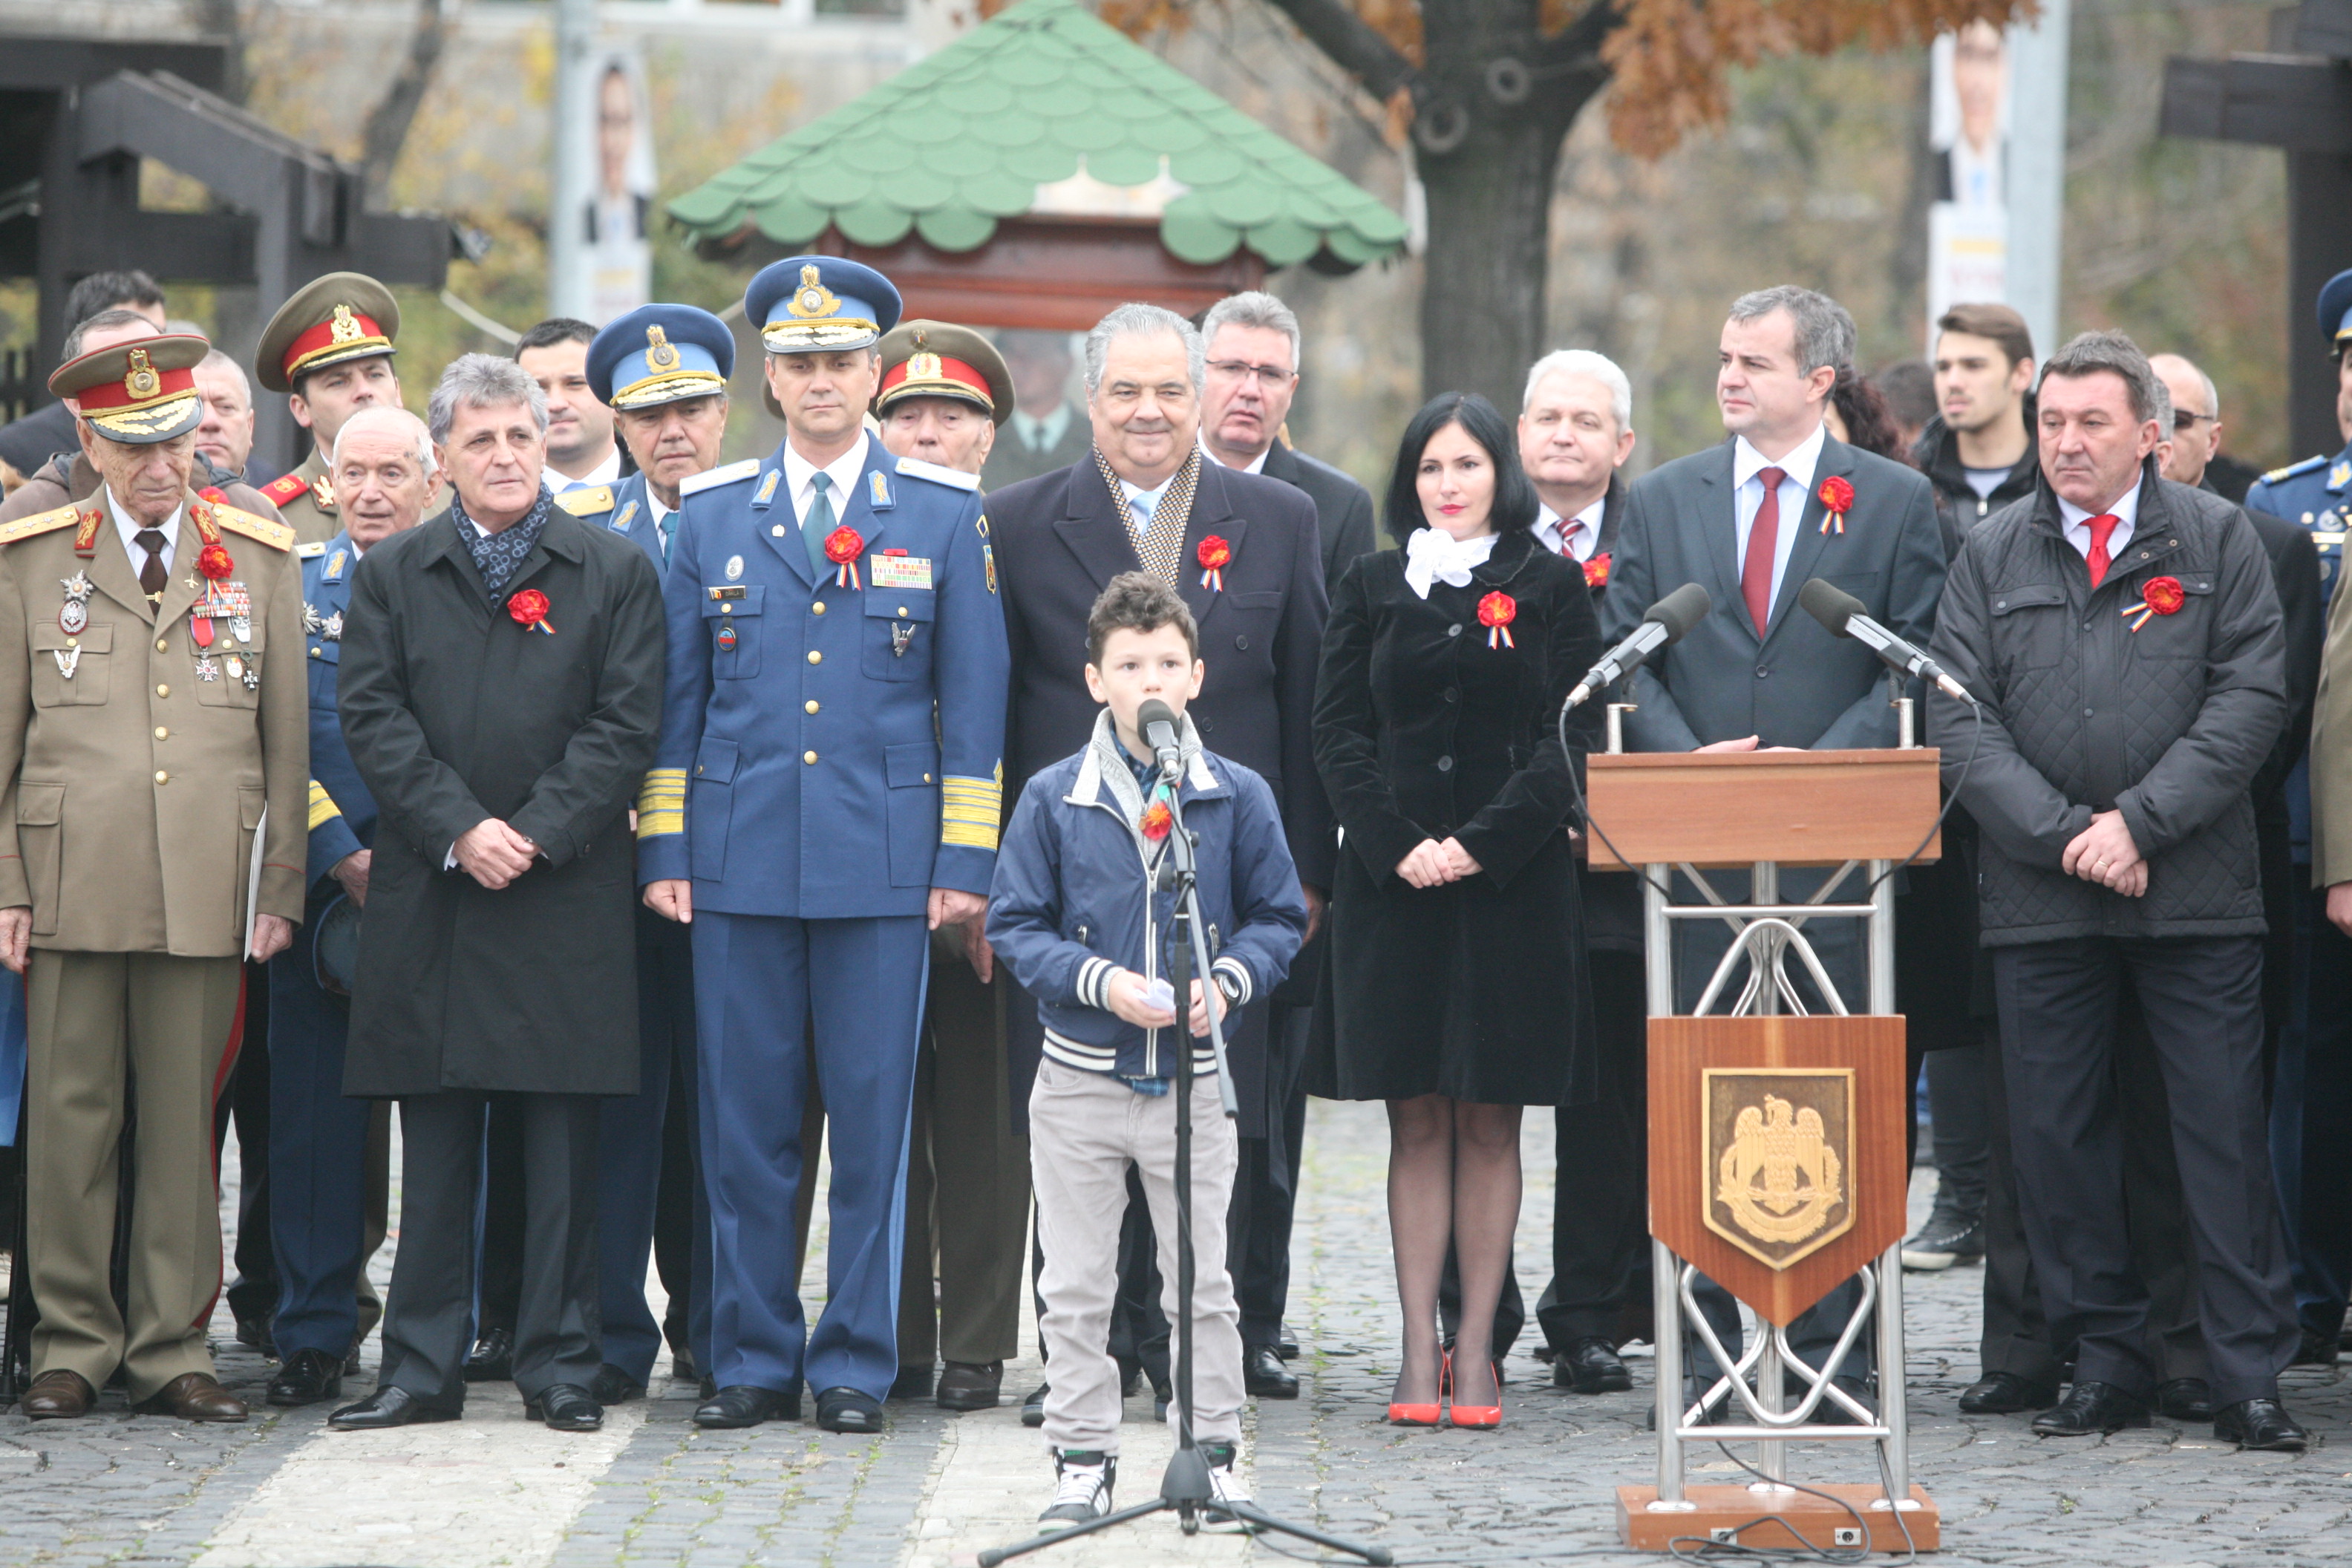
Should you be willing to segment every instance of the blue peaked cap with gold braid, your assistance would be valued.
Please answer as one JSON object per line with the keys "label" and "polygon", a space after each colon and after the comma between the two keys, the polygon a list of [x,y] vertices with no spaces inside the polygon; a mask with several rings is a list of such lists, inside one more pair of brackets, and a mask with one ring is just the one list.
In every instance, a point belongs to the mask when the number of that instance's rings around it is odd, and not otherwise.
{"label": "blue peaked cap with gold braid", "polygon": [[597,398],[621,411],[653,406],[696,397],[724,394],[734,363],[735,343],[731,331],[718,316],[690,305],[655,303],[633,310],[604,327],[590,344],[586,359],[587,378]]}
{"label": "blue peaked cap with gold braid", "polygon": [[897,288],[875,268],[838,257],[798,256],[775,262],[757,273],[745,292],[746,319],[760,325],[763,345],[770,353],[827,352],[871,346],[898,323],[904,308]]}

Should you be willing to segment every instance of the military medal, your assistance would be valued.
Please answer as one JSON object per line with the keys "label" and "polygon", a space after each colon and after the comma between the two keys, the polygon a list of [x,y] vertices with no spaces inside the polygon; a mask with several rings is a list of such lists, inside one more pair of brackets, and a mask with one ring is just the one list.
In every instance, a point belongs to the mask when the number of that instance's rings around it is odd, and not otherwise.
{"label": "military medal", "polygon": [[893,657],[903,657],[911,641],[915,629],[913,625],[893,621],[890,629]]}
{"label": "military medal", "polygon": [[226,656],[225,662],[226,673],[230,679],[242,680],[246,678],[247,665],[243,658],[236,652],[230,652]]}
{"label": "military medal", "polygon": [[52,650],[58,672],[63,679],[69,680],[76,676],[81,649],[78,647]]}
{"label": "military medal", "polygon": [[89,624],[87,600],[94,589],[85,573],[78,572],[71,577],[60,581],[66,597],[59,615],[60,630],[68,637],[78,636]]}
{"label": "military medal", "polygon": [[[194,673],[198,680],[208,683],[217,682],[220,678],[219,663],[207,652],[199,656],[194,662]],[[198,623],[206,626],[208,632],[208,623]]]}
{"label": "military medal", "polygon": [[249,644],[251,639],[251,623],[248,616],[237,616],[231,618],[230,626],[232,634],[240,644]]}
{"label": "military medal", "polygon": [[257,691],[259,680],[257,661],[249,655],[243,658],[242,680],[247,691]]}
{"label": "military medal", "polygon": [[343,616],[341,611],[331,613],[324,620],[320,629],[320,635],[324,641],[340,642],[343,627]]}
{"label": "military medal", "polygon": [[323,627],[323,621],[315,608],[306,601],[304,605],[303,626],[306,635],[318,636]]}

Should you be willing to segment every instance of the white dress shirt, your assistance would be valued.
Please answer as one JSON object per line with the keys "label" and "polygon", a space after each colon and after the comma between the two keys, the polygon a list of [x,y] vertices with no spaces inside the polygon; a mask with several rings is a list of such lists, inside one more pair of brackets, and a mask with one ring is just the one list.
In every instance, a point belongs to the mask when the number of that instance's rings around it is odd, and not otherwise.
{"label": "white dress shirt", "polygon": [[[1251,461],[1237,470],[1252,474],[1261,474],[1271,450],[1270,444],[1267,448],[1259,452]],[[1196,436],[1196,440],[1205,458],[1223,465],[1224,460],[1210,447],[1204,434]]]}
{"label": "white dress shirt", "polygon": [[577,479],[570,478],[551,466],[543,468],[542,482],[554,494],[560,496],[571,490],[598,485],[609,485],[616,482],[620,477],[621,458],[617,443],[606,458],[588,474]]}
{"label": "white dress shirt", "polygon": [[[845,518],[866,458],[870,437],[862,430],[856,441],[847,451],[822,468],[830,479],[830,502],[836,523]],[[805,521],[815,499],[814,475],[821,470],[787,440],[784,449],[784,478],[794,509],[796,521]]]}
{"label": "white dress shirt", "polygon": [[1779,468],[1784,476],[1779,488],[1779,516],[1770,583],[1770,603],[1778,605],[1782,578],[1790,557],[1826,436],[1826,426],[1818,426],[1806,439],[1778,460],[1767,459],[1743,436],[1736,438],[1734,455],[1736,541],[1735,575],[1742,579],[1752,525],[1763,501],[1764,487],[1758,474],[1765,468]]}
{"label": "white dress shirt", "polygon": [[2087,562],[2094,542],[2088,520],[2095,515],[2112,515],[2119,520],[2108,537],[2107,547],[2111,563],[2120,558],[2126,546],[2135,535],[2137,509],[2142,485],[2137,481],[2105,513],[2095,514],[2059,497],[2063,537]]}
{"label": "white dress shirt", "polygon": [[1124,499],[1129,508],[1130,517],[1135,515],[1134,510],[1138,501],[1143,502],[1145,515],[1136,520],[1148,530],[1150,517],[1156,515],[1159,505],[1165,498],[1177,474],[1172,474],[1152,489],[1146,489],[1122,479],[1120,484]]}
{"label": "white dress shirt", "polygon": [[1606,493],[1564,522],[1559,514],[1547,503],[1539,503],[1539,513],[1534,531],[1538,541],[1554,552],[1573,558],[1580,563],[1590,561],[1597,548],[1599,531],[1604,518]]}
{"label": "white dress shirt", "polygon": [[[102,486],[106,495],[110,511],[130,559],[134,578],[142,571],[148,557],[146,549],[135,542],[135,535],[145,526],[132,519],[113,495],[110,487]],[[164,543],[160,556],[167,573],[172,567],[175,552],[176,535],[184,508],[175,508],[171,516],[155,526],[163,534]]]}
{"label": "white dress shirt", "polygon": [[1070,404],[1065,399],[1045,416],[1036,416],[1016,408],[1012,416],[1014,434],[1024,446],[1033,452],[1044,452],[1059,442],[1072,416]]}

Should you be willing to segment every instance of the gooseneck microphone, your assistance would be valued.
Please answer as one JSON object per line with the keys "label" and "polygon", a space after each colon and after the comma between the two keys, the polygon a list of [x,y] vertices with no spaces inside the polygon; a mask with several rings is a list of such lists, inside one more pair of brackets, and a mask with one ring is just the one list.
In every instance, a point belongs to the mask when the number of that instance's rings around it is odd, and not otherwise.
{"label": "gooseneck microphone", "polygon": [[1649,607],[1641,624],[1590,669],[1568,698],[1566,707],[1571,709],[1582,704],[1592,693],[1640,668],[1653,653],[1677,641],[1708,615],[1712,601],[1703,586],[1693,583],[1682,585]]}
{"label": "gooseneck microphone", "polygon": [[1168,704],[1157,698],[1142,702],[1137,712],[1136,721],[1139,733],[1154,752],[1163,776],[1172,779],[1181,773],[1181,731],[1176,714]]}
{"label": "gooseneck microphone", "polygon": [[1925,653],[1870,617],[1863,602],[1820,578],[1806,581],[1799,594],[1799,604],[1832,635],[1854,638],[1872,649],[1888,667],[1926,680],[1954,699],[1977,707],[1977,700],[1963,687],[1948,676]]}

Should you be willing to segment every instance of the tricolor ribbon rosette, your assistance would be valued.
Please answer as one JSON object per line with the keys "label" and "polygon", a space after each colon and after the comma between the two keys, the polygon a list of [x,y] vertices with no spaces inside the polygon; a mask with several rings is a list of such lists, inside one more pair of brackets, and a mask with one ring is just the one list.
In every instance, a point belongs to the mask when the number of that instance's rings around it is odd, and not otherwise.
{"label": "tricolor ribbon rosette", "polygon": [[1154,844],[1164,840],[1171,829],[1173,821],[1172,810],[1167,802],[1156,789],[1154,797],[1143,812],[1139,826],[1139,830],[1145,838]]}
{"label": "tricolor ribbon rosette", "polygon": [[2178,579],[2168,575],[2159,575],[2144,584],[2141,601],[2119,612],[2130,621],[2130,630],[2136,633],[2144,626],[2150,616],[2169,616],[2179,612],[2185,605],[2185,591]]}
{"label": "tricolor ribbon rosette", "polygon": [[1204,537],[1197,547],[1196,555],[1199,564],[1204,568],[1201,581],[1202,587],[1212,592],[1223,592],[1223,569],[1231,563],[1233,552],[1229,542],[1220,536],[1212,534]]}
{"label": "tricolor ribbon rosette", "polygon": [[862,587],[856,563],[864,549],[863,537],[853,528],[843,524],[827,537],[824,546],[826,558],[837,565],[836,585],[845,590]]}
{"label": "tricolor ribbon rosette", "polygon": [[1516,602],[1510,595],[1496,590],[1484,596],[1478,603],[1477,612],[1480,624],[1489,628],[1489,647],[1515,647],[1508,626],[1517,615]]}
{"label": "tricolor ribbon rosette", "polygon": [[547,619],[550,603],[545,594],[536,589],[523,589],[511,595],[507,605],[509,617],[527,630],[534,630],[551,637],[555,630]]}
{"label": "tricolor ribbon rosette", "polygon": [[199,552],[196,562],[198,572],[209,581],[221,581],[229,578],[235,571],[235,563],[229,552],[221,543],[206,543]]}
{"label": "tricolor ribbon rosette", "polygon": [[1855,493],[1850,482],[1842,476],[1833,475],[1825,479],[1818,488],[1817,494],[1826,511],[1820,531],[1825,534],[1833,531],[1842,535],[1844,531],[1844,520],[1855,499]]}
{"label": "tricolor ribbon rosette", "polygon": [[1603,588],[1609,581],[1612,559],[1609,552],[1598,552],[1583,563],[1583,571],[1586,583],[1589,588]]}

